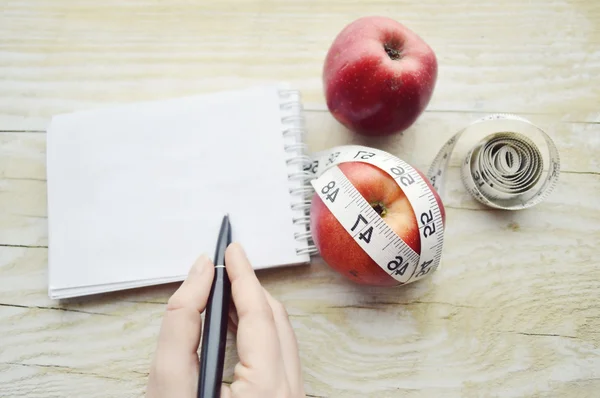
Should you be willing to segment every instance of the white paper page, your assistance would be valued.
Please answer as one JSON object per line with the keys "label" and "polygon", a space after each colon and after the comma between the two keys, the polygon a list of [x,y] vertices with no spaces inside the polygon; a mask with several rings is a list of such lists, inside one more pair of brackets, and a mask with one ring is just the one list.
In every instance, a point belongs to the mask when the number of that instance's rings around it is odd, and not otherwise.
{"label": "white paper page", "polygon": [[135,281],[112,283],[110,284],[85,286],[60,289],[54,289],[49,291],[50,298],[55,299],[61,299],[96,294],[144,287],[182,281],[186,276],[183,275],[169,278],[153,279]]}
{"label": "white paper page", "polygon": [[223,215],[230,213],[234,239],[241,242],[255,268],[279,266],[307,261],[307,256],[297,256],[290,199],[277,92],[274,88],[256,88],[238,92],[129,105],[55,117],[48,131],[47,152],[49,233],[49,288],[56,289],[185,276],[196,257],[205,252],[212,258],[218,232]]}

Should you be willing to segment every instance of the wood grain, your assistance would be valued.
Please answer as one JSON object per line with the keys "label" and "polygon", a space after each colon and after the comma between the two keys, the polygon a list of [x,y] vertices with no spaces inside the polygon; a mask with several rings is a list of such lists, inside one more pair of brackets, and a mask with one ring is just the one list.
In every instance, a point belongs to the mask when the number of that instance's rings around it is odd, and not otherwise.
{"label": "wood grain", "polygon": [[[342,144],[363,144],[390,151],[425,171],[443,142],[475,119],[492,112],[517,112],[549,131],[561,153],[561,178],[556,190],[542,205],[519,213],[486,210],[463,192],[456,170],[465,146],[457,148],[444,197],[448,217],[442,267],[431,278],[397,289],[375,289],[352,284],[315,257],[310,266],[263,271],[258,274],[264,286],[286,305],[299,341],[307,392],[312,397],[596,397],[600,388],[600,201],[600,111],[600,2],[589,0],[474,1],[362,2],[304,0],[206,1],[26,0],[0,3],[0,397],[143,397],[149,365],[166,301],[178,285],[172,284],[59,301],[47,297],[47,228],[44,131],[53,114],[137,100],[157,99],[245,86],[282,79],[300,89],[306,102],[307,143],[312,152]],[[323,59],[332,40],[345,24],[359,17],[374,14],[386,15],[408,24],[435,49],[441,68],[431,105],[415,125],[401,135],[369,140],[346,131],[325,110],[320,78]],[[234,340],[229,336],[226,377],[230,381],[236,358]]]}
{"label": "wood grain", "polygon": [[244,86],[266,81],[285,80],[301,89],[310,107],[323,109],[324,103],[320,78],[325,54],[336,35],[346,24],[362,16],[379,14],[400,20],[424,38],[436,52],[440,66],[437,86],[429,109],[464,111],[562,113],[575,120],[600,120],[597,104],[600,97],[600,7],[594,0],[522,0],[445,2],[439,1],[397,2],[388,1],[362,2],[304,0],[300,1],[246,1],[226,0],[217,2],[176,0],[167,2],[107,0],[101,3],[90,0],[65,1],[29,0],[1,3],[0,11],[0,125],[4,129],[22,130],[45,129],[50,116],[56,113],[125,101],[161,98]]}
{"label": "wood grain", "polygon": [[[261,281],[287,308],[298,336],[308,392],[315,397],[371,397],[556,396],[557,390],[589,397],[600,385],[600,314],[597,303],[600,280],[597,243],[600,239],[600,203],[590,199],[600,196],[600,168],[595,157],[600,143],[599,124],[562,122],[542,114],[534,121],[550,131],[561,149],[563,173],[557,189],[542,205],[524,212],[509,213],[485,210],[463,192],[456,167],[451,167],[445,200],[448,224],[442,268],[430,279],[399,289],[378,289],[356,286],[332,271],[317,257],[309,267],[260,272]],[[45,215],[45,133],[0,133],[0,207],[1,243],[8,246],[0,247],[0,335],[4,336],[0,353],[0,396],[140,396],[144,390],[148,368],[164,306],[176,284],[53,302],[46,296],[47,261]],[[433,135],[440,144],[479,115],[464,113],[430,112],[400,138],[371,140],[366,144],[389,149],[422,168],[426,167],[439,145],[431,145]],[[306,112],[307,140],[312,151],[343,143],[365,143],[363,138],[348,133],[325,112]],[[231,380],[236,348],[230,335],[226,377]],[[41,385],[50,386],[40,394]]]}
{"label": "wood grain", "polygon": [[[557,384],[584,382],[593,387],[600,376],[600,313],[595,299],[600,288],[600,270],[594,260],[598,253],[600,210],[597,202],[577,205],[577,198],[566,199],[574,186],[581,186],[580,195],[587,197],[598,195],[599,180],[585,175],[567,175],[571,184],[561,184],[554,203],[547,203],[529,211],[518,214],[448,208],[448,230],[443,267],[433,278],[399,289],[372,289],[348,283],[316,259],[310,267],[260,272],[262,283],[287,306],[298,337],[309,393],[319,396],[458,396],[480,395],[528,396],[553,390]],[[56,384],[61,373],[84,374],[81,381],[59,384],[60,394],[75,395],[91,376],[99,384],[141,392],[164,302],[177,285],[171,285],[56,303],[45,297],[46,249],[4,247],[0,252],[0,299],[5,308],[0,312],[3,341],[0,364],[31,367],[30,386],[45,381],[49,372],[56,372]],[[23,370],[3,373],[8,387]],[[234,357],[230,347],[228,358],[229,370]],[[45,369],[57,365],[64,369]]]}

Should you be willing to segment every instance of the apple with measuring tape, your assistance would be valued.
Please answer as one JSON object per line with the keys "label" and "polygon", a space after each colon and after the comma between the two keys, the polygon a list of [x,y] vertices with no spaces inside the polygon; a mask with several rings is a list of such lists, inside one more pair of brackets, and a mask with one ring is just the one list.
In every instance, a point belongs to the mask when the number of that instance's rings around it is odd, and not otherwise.
{"label": "apple with measuring tape", "polygon": [[[357,283],[378,286],[391,286],[402,284],[380,267],[363,249],[338,220],[319,196],[315,194],[312,198],[310,212],[310,224],[314,242],[322,258],[331,268]],[[421,253],[421,238],[416,216],[410,202],[396,181],[388,174],[379,168],[371,164],[360,162],[344,162],[337,166],[361,195],[382,218],[389,227],[416,253]],[[435,198],[440,210],[443,225],[445,226],[445,211],[441,198],[422,172],[415,169],[424,180]]]}
{"label": "apple with measuring tape", "polygon": [[360,134],[374,136],[387,135],[405,130],[414,123],[428,105],[435,87],[437,76],[437,60],[433,50],[422,38],[402,24],[390,18],[375,16],[359,18],[347,26],[337,36],[329,49],[324,63],[322,77],[326,101],[329,111],[338,121],[349,129]]}

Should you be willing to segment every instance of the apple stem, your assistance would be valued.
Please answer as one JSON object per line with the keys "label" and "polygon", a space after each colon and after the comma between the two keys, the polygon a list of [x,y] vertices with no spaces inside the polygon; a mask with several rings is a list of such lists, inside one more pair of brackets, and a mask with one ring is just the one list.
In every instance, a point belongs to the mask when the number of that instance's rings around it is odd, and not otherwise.
{"label": "apple stem", "polygon": [[384,43],[384,48],[389,57],[393,60],[397,60],[401,58],[401,52],[397,49],[386,43],[385,45]]}
{"label": "apple stem", "polygon": [[379,202],[378,202],[371,204],[372,208],[382,217],[386,216],[387,210],[383,203]]}

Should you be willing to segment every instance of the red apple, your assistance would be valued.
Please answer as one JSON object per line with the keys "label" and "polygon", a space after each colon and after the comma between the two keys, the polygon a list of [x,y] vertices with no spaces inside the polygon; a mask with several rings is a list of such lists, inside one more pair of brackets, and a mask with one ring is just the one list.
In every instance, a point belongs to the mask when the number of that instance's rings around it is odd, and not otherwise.
{"label": "red apple", "polygon": [[[324,261],[333,269],[357,283],[378,286],[392,286],[400,283],[382,269],[360,246],[333,215],[316,193],[311,201],[310,220],[313,239]],[[420,253],[420,235],[416,217],[408,199],[393,178],[377,167],[363,162],[348,162],[337,165],[344,174],[365,199],[382,217],[389,227],[397,233],[415,252]],[[445,224],[445,210],[440,197],[424,175],[417,170],[424,179],[434,194],[441,211],[443,223]]]}
{"label": "red apple", "polygon": [[400,23],[390,18],[373,16],[360,18],[347,26],[336,37],[327,54],[324,64],[322,77],[327,105],[334,117],[349,129],[362,135],[387,135],[404,130],[413,124],[428,105],[434,89],[437,77],[437,60],[432,48],[416,34]]}

